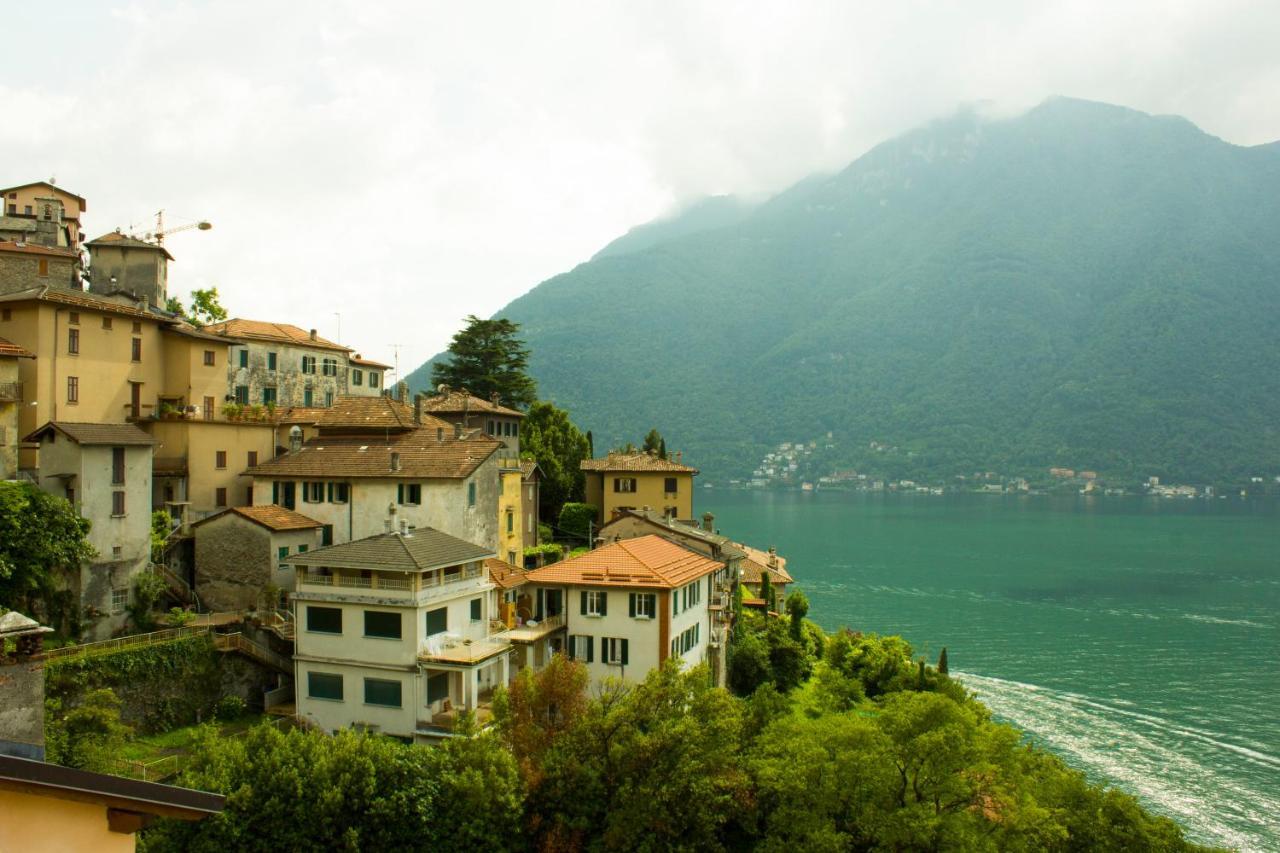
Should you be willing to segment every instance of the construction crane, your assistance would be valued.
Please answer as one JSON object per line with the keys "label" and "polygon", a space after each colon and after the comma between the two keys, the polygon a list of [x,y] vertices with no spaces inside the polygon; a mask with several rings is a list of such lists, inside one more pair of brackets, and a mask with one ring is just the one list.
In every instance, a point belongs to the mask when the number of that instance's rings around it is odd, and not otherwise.
{"label": "construction crane", "polygon": [[162,245],[166,236],[188,230],[196,230],[207,231],[213,227],[211,223],[205,220],[193,222],[169,228],[164,227],[164,209],[156,212],[156,226],[155,231],[146,235],[146,239],[154,239],[157,244]]}

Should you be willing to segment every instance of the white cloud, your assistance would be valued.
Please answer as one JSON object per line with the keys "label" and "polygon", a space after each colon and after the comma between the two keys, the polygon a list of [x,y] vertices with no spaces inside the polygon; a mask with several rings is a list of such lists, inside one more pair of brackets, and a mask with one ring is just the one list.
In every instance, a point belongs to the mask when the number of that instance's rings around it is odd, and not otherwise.
{"label": "white cloud", "polygon": [[161,207],[170,219],[209,218],[216,228],[173,237],[175,291],[217,284],[233,314],[335,331],[340,310],[343,341],[387,361],[398,343],[406,371],[441,347],[466,313],[489,314],[544,278],[574,266],[623,230],[701,194],[773,192],[813,171],[839,168],[872,145],[966,102],[992,101],[996,108],[1022,108],[1055,93],[1086,97],[1187,117],[1230,142],[1253,144],[1280,138],[1280,14],[1271,3],[1234,1],[1045,4],[807,3],[192,3],[177,5],[141,0],[112,9],[95,4],[6,16],[7,78],[1,86],[0,183],[50,177],[89,198],[88,232],[145,222]]}

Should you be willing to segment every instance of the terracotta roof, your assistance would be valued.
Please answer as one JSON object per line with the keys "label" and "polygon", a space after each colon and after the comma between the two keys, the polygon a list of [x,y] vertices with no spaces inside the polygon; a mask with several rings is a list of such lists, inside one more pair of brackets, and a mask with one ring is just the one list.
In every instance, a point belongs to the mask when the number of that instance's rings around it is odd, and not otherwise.
{"label": "terracotta roof", "polygon": [[318,336],[313,339],[309,332],[290,324],[234,318],[205,327],[205,331],[237,339],[270,341],[350,353],[349,348]]}
{"label": "terracotta roof", "polygon": [[210,342],[215,342],[224,346],[229,346],[234,343],[224,337],[207,333],[196,327],[185,323],[179,323],[164,327],[162,331]]}
{"label": "terracotta roof", "polygon": [[277,410],[277,418],[280,424],[315,424],[328,409],[321,407],[313,407],[293,406]]}
{"label": "terracotta roof", "polygon": [[305,530],[323,527],[322,523],[289,509],[274,505],[257,505],[245,507],[234,507],[203,519],[193,524],[194,527],[230,514],[237,515],[266,528],[277,531]]}
{"label": "terracotta roof", "polygon": [[653,508],[626,508],[615,510],[615,517],[601,526],[596,533],[606,540],[617,535],[616,528],[621,527],[620,523],[629,518],[638,520],[660,531],[664,531],[660,535],[680,537],[705,543],[709,549],[719,549],[719,556],[744,558],[746,554],[742,547],[720,534],[705,530],[699,525],[685,522],[667,517]]}
{"label": "terracotta roof", "polygon": [[522,479],[527,480],[536,472],[541,473],[540,468],[535,460],[521,460],[520,467],[522,474]]}
{"label": "terracotta roof", "polygon": [[343,429],[364,430],[407,430],[419,427],[432,430],[443,429],[452,434],[453,426],[433,417],[424,417],[421,424],[415,424],[413,407],[386,395],[373,396],[344,396],[337,399],[333,406],[321,409],[321,413],[314,423],[322,429],[335,433]]}
{"label": "terracotta roof", "polygon": [[786,584],[792,583],[793,579],[786,569],[786,558],[775,555],[776,564],[770,568],[770,556],[767,552],[739,543],[734,543],[747,554],[741,565],[741,581],[750,584],[759,584],[765,571],[769,571],[772,582]]}
{"label": "terracotta roof", "polygon": [[85,198],[46,181],[39,181],[2,188],[0,188],[0,193],[5,193],[30,187],[44,186],[68,196],[74,198],[80,202],[80,208],[82,212],[87,208],[87,203]]}
{"label": "terracotta roof", "polygon": [[427,571],[494,557],[494,551],[428,527],[419,527],[404,535],[397,533],[380,534],[351,542],[316,549],[287,558],[282,562],[298,565],[361,569],[367,568],[411,572]]}
{"label": "terracotta roof", "polygon": [[506,590],[522,586],[528,581],[524,570],[502,560],[490,557],[483,562],[488,570],[490,579],[498,589]]}
{"label": "terracotta roof", "polygon": [[552,583],[594,586],[617,586],[651,588],[675,588],[722,568],[724,564],[701,555],[657,535],[650,535],[602,546],[585,554],[526,572],[528,580],[540,583]]}
{"label": "terracotta roof", "polygon": [[380,363],[370,359],[365,359],[358,353],[349,357],[350,363],[366,367],[373,367],[383,369],[391,369],[390,365]]}
{"label": "terracotta roof", "polygon": [[78,254],[74,249],[49,247],[32,243],[0,241],[0,251],[15,253],[57,257],[64,260],[73,261],[78,260]]}
{"label": "terracotta roof", "polygon": [[38,441],[45,435],[52,431],[60,433],[80,445],[115,445],[148,446],[155,443],[153,438],[137,426],[129,423],[83,423],[50,421],[29,434],[23,441]]}
{"label": "terracotta roof", "polygon": [[517,417],[524,417],[524,413],[472,395],[464,390],[447,390],[442,394],[427,396],[423,402],[424,410],[428,411],[453,414],[460,414],[464,412],[496,414]]}
{"label": "terracotta roof", "polygon": [[172,324],[173,320],[167,315],[158,314],[139,307],[90,295],[83,292],[44,286],[0,295],[0,302],[14,302],[35,301],[57,303],[86,309],[147,319],[161,324]]}
{"label": "terracotta roof", "polygon": [[[501,442],[483,437],[454,439],[450,433],[440,442],[430,430],[412,430],[387,436],[318,436],[304,443],[300,451],[287,453],[248,469],[245,474],[255,476],[425,479],[460,479],[470,475],[501,446]],[[399,470],[391,470],[392,452],[399,453]]]}
{"label": "terracotta roof", "polygon": [[35,355],[24,348],[3,338],[0,338],[0,356],[27,358],[35,358]]}
{"label": "terracotta roof", "polygon": [[698,474],[697,469],[643,452],[628,453],[610,452],[606,457],[586,460],[581,463],[581,470],[605,472],[621,471],[626,472],[665,472]]}
{"label": "terracotta roof", "polygon": [[169,261],[175,260],[165,247],[159,244],[146,241],[132,236],[126,235],[118,231],[113,231],[87,242],[86,246],[106,245],[116,247],[148,249],[162,252]]}

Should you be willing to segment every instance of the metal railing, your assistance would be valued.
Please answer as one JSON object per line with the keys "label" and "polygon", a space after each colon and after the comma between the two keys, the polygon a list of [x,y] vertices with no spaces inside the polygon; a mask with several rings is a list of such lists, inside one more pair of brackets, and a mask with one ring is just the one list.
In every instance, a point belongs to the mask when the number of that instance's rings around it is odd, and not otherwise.
{"label": "metal railing", "polygon": [[390,573],[376,572],[369,576],[334,571],[327,574],[311,570],[304,571],[299,576],[299,583],[307,585],[362,589],[378,589],[411,592],[440,588],[450,584],[482,577],[484,571],[482,566],[477,565],[447,575],[441,570],[419,574]]}
{"label": "metal railing", "polygon": [[70,646],[50,650],[45,653],[46,661],[83,654],[90,655],[112,652],[127,648],[150,645],[207,633],[211,630],[208,626],[185,626],[97,642]]}
{"label": "metal railing", "polygon": [[293,670],[293,665],[290,659],[250,639],[239,632],[225,634],[214,634],[214,646],[221,651],[234,651],[242,654],[263,664],[284,672],[292,674]]}

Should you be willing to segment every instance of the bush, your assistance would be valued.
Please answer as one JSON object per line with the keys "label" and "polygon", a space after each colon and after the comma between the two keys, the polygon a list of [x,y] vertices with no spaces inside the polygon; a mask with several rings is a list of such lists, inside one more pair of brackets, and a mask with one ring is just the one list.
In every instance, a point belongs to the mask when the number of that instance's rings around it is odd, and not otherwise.
{"label": "bush", "polygon": [[163,578],[151,572],[146,572],[137,576],[134,582],[134,590],[133,601],[128,607],[131,622],[137,630],[145,632],[155,630],[158,623],[154,610],[167,589],[167,585]]}
{"label": "bush", "polygon": [[220,721],[227,722],[235,720],[243,716],[247,710],[246,702],[242,697],[232,694],[228,694],[219,699],[214,710],[215,717]]}
{"label": "bush", "polygon": [[591,528],[597,517],[597,508],[593,505],[582,503],[565,503],[561,510],[558,523],[561,535],[574,538],[590,545]]}
{"label": "bush", "polygon": [[564,546],[557,543],[549,542],[545,542],[536,546],[526,547],[523,552],[523,556],[526,558],[541,556],[543,565],[557,562],[564,558]]}

